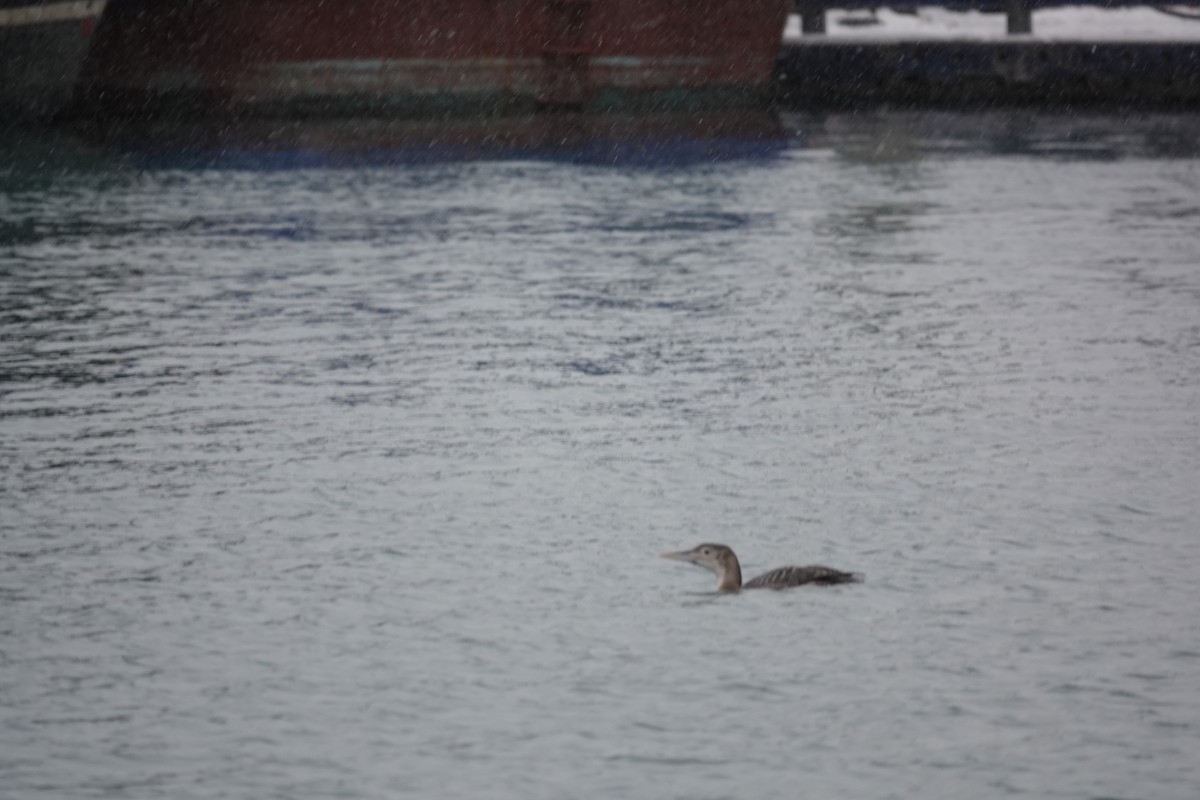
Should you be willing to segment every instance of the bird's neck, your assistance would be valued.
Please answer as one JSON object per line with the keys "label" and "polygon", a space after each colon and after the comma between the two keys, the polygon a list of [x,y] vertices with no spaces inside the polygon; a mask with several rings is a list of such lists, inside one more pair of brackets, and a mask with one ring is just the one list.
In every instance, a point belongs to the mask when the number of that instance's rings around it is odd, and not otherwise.
{"label": "bird's neck", "polygon": [[742,580],[740,565],[735,555],[730,553],[722,559],[722,569],[719,575],[718,591],[737,591],[741,588]]}

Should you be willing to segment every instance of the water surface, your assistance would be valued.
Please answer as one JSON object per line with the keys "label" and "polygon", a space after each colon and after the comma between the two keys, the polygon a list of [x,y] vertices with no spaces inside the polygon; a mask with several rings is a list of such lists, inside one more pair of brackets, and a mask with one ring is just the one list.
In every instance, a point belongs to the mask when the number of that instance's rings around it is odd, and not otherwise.
{"label": "water surface", "polygon": [[[854,797],[1194,798],[1200,790],[1200,539],[1200,118],[1067,117],[1016,114],[789,117],[767,146],[571,150],[469,153],[445,160],[317,150],[119,150],[60,137],[10,136],[0,180],[0,796],[18,798],[599,798]],[[787,563],[822,563],[866,573],[863,585],[717,596],[710,574],[654,556],[702,541],[730,543],[749,574]]]}

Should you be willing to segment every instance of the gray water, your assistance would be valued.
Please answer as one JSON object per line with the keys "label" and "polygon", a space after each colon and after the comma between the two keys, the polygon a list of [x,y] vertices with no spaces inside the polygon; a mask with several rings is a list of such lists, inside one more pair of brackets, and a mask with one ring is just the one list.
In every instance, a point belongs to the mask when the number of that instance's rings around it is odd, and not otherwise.
{"label": "gray water", "polygon": [[[106,150],[60,138],[11,141],[0,176],[0,796],[7,798],[1197,798],[1200,788],[1200,119],[993,115],[788,117],[781,147],[727,159],[625,163],[537,154],[420,164],[375,157],[363,163],[289,168]],[[706,541],[726,542],[741,554],[746,575],[784,564],[822,563],[865,573],[862,585],[718,596],[711,574],[655,555]]]}

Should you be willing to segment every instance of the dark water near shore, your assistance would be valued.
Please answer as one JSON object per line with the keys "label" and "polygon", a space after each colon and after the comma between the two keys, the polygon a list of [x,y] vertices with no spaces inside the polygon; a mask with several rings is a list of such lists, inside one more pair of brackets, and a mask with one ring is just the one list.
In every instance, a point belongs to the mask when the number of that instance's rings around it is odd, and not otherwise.
{"label": "dark water near shore", "polygon": [[[1200,117],[1053,117],[1025,114],[785,117],[786,138],[675,149],[519,151],[420,163],[375,146],[369,158],[264,155],[228,150],[113,151],[58,136],[10,136],[0,172],[0,797],[209,798],[772,798],[1196,798],[1200,782]],[[866,573],[863,585],[717,597],[710,574],[654,557],[707,539],[733,545],[749,574],[787,563],[822,563]]]}

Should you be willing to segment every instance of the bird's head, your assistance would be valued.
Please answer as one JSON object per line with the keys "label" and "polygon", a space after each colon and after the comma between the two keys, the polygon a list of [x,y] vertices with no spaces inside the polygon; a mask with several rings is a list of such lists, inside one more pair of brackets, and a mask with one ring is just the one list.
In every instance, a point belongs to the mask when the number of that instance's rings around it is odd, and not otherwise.
{"label": "bird's head", "polygon": [[673,560],[688,562],[705,568],[715,573],[718,577],[722,577],[730,570],[731,566],[737,566],[737,561],[732,549],[722,544],[705,543],[685,551],[659,553],[661,557]]}

